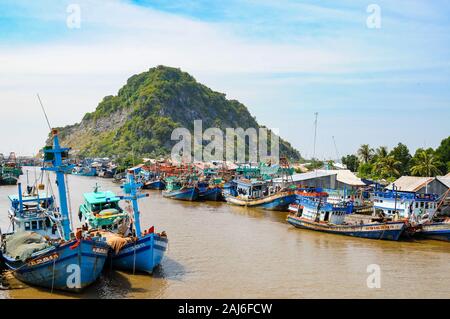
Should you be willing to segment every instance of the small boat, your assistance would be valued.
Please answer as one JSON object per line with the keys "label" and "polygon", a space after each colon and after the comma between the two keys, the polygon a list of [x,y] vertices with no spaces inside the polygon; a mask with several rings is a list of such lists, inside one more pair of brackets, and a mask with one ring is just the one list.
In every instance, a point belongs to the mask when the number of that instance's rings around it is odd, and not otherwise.
{"label": "small boat", "polygon": [[305,196],[297,199],[296,203],[299,208],[297,212],[291,212],[287,218],[287,222],[295,227],[300,228],[317,231],[363,238],[391,240],[397,241],[406,229],[407,221],[373,221],[366,223],[350,223],[346,222],[346,215],[351,214],[353,208],[351,203],[332,204],[327,202],[321,197],[309,197]]}
{"label": "small boat", "polygon": [[186,201],[197,201],[199,194],[199,190],[194,184],[189,182],[185,182],[177,177],[168,177],[166,180],[166,189],[167,190],[163,191],[163,196],[167,198]]}
{"label": "small boat", "polygon": [[288,210],[289,205],[295,201],[296,197],[295,190],[288,188],[282,188],[270,186],[268,182],[254,179],[239,179],[230,184],[233,185],[231,189],[227,185],[227,189],[224,193],[225,200],[229,203],[237,206],[256,207],[268,210],[283,211]]}
{"label": "small boat", "polygon": [[69,215],[66,183],[64,174],[65,170],[61,160],[69,150],[59,147],[58,132],[53,129],[53,146],[44,147],[44,161],[48,165],[41,170],[55,172],[59,194],[59,207],[54,206],[54,197],[39,193],[22,195],[21,183],[18,187],[18,195],[10,196],[11,207],[8,213],[12,222],[13,232],[1,235],[1,250],[5,264],[13,273],[16,278],[28,284],[52,289],[65,290],[73,292],[78,292],[96,281],[100,275],[106,260],[109,248],[103,238],[92,236],[78,229],[75,234],[72,233]]}

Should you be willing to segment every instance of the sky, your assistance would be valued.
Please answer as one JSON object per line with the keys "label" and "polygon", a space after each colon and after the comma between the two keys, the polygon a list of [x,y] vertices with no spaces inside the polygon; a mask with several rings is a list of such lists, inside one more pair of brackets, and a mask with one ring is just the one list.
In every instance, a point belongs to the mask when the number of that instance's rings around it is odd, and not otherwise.
{"label": "sky", "polygon": [[450,135],[450,2],[421,0],[371,1],[345,0],[338,1],[250,0],[209,1],[205,0],[91,0],[49,1],[0,0],[0,153],[16,152],[25,155],[35,154],[45,140],[48,130],[36,96],[39,92],[53,127],[79,122],[85,113],[93,111],[104,96],[116,94],[130,76],[161,64],[180,68],[194,76],[198,81],[245,104],[259,123],[275,129],[307,158],[312,157],[314,146],[314,113],[318,112],[316,158],[333,159],[355,152],[361,144],[393,147],[399,142],[405,143],[413,152],[420,147],[437,147],[442,139]]}

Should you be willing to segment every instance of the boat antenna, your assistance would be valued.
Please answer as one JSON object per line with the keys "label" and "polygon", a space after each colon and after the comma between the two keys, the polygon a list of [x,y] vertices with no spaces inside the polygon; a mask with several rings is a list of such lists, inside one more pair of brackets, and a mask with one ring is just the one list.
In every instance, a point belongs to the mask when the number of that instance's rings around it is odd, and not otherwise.
{"label": "boat antenna", "polygon": [[41,100],[39,94],[37,94],[37,97],[40,104],[41,108],[43,112],[48,126],[51,132],[52,128],[51,126],[47,115],[45,109]]}

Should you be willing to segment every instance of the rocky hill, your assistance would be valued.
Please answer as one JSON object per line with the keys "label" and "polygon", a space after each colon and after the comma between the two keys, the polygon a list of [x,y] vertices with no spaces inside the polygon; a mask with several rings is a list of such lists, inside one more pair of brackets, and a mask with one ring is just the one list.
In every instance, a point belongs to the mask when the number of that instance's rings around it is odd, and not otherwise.
{"label": "rocky hill", "polygon": [[[189,74],[178,69],[164,66],[159,66],[131,77],[115,96],[106,96],[99,104],[94,112],[86,114],[80,123],[60,128],[60,134],[63,145],[71,147],[83,156],[119,156],[132,152],[144,156],[152,157],[169,155],[172,147],[177,141],[171,141],[171,132],[178,127],[188,128],[192,133],[194,120],[203,120],[203,129],[211,127],[218,127],[225,132],[225,128],[256,128],[260,126],[244,105],[235,100],[228,100],[223,93],[216,92],[199,83]],[[300,154],[287,142],[280,138],[280,154],[294,160],[300,160]]]}

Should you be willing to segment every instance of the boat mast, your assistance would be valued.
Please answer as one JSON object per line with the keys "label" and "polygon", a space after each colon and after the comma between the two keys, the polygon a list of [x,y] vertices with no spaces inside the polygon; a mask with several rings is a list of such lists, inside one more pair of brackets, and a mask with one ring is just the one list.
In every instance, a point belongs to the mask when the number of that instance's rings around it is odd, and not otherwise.
{"label": "boat mast", "polygon": [[135,178],[135,174],[139,173],[141,168],[134,169],[129,169],[127,173],[127,182],[122,186],[125,193],[129,196],[122,196],[123,199],[128,200],[132,202],[134,217],[134,224],[136,235],[136,237],[140,239],[142,237],[140,223],[140,213],[138,203],[138,199],[149,196],[149,194],[138,194],[137,190],[143,185],[139,183],[136,183]]}
{"label": "boat mast", "polygon": [[70,240],[71,227],[69,218],[69,214],[67,197],[67,193],[64,172],[65,172],[64,168],[62,161],[63,153],[67,152],[71,149],[65,148],[61,148],[59,144],[58,134],[58,130],[54,129],[52,130],[53,140],[53,148],[49,149],[44,149],[44,153],[51,156],[48,156],[49,160],[44,159],[45,162],[52,164],[52,167],[43,167],[42,170],[45,171],[51,171],[55,172],[56,176],[56,180],[58,189],[60,206],[60,211],[62,218],[61,222],[63,230],[63,236],[66,241]]}

